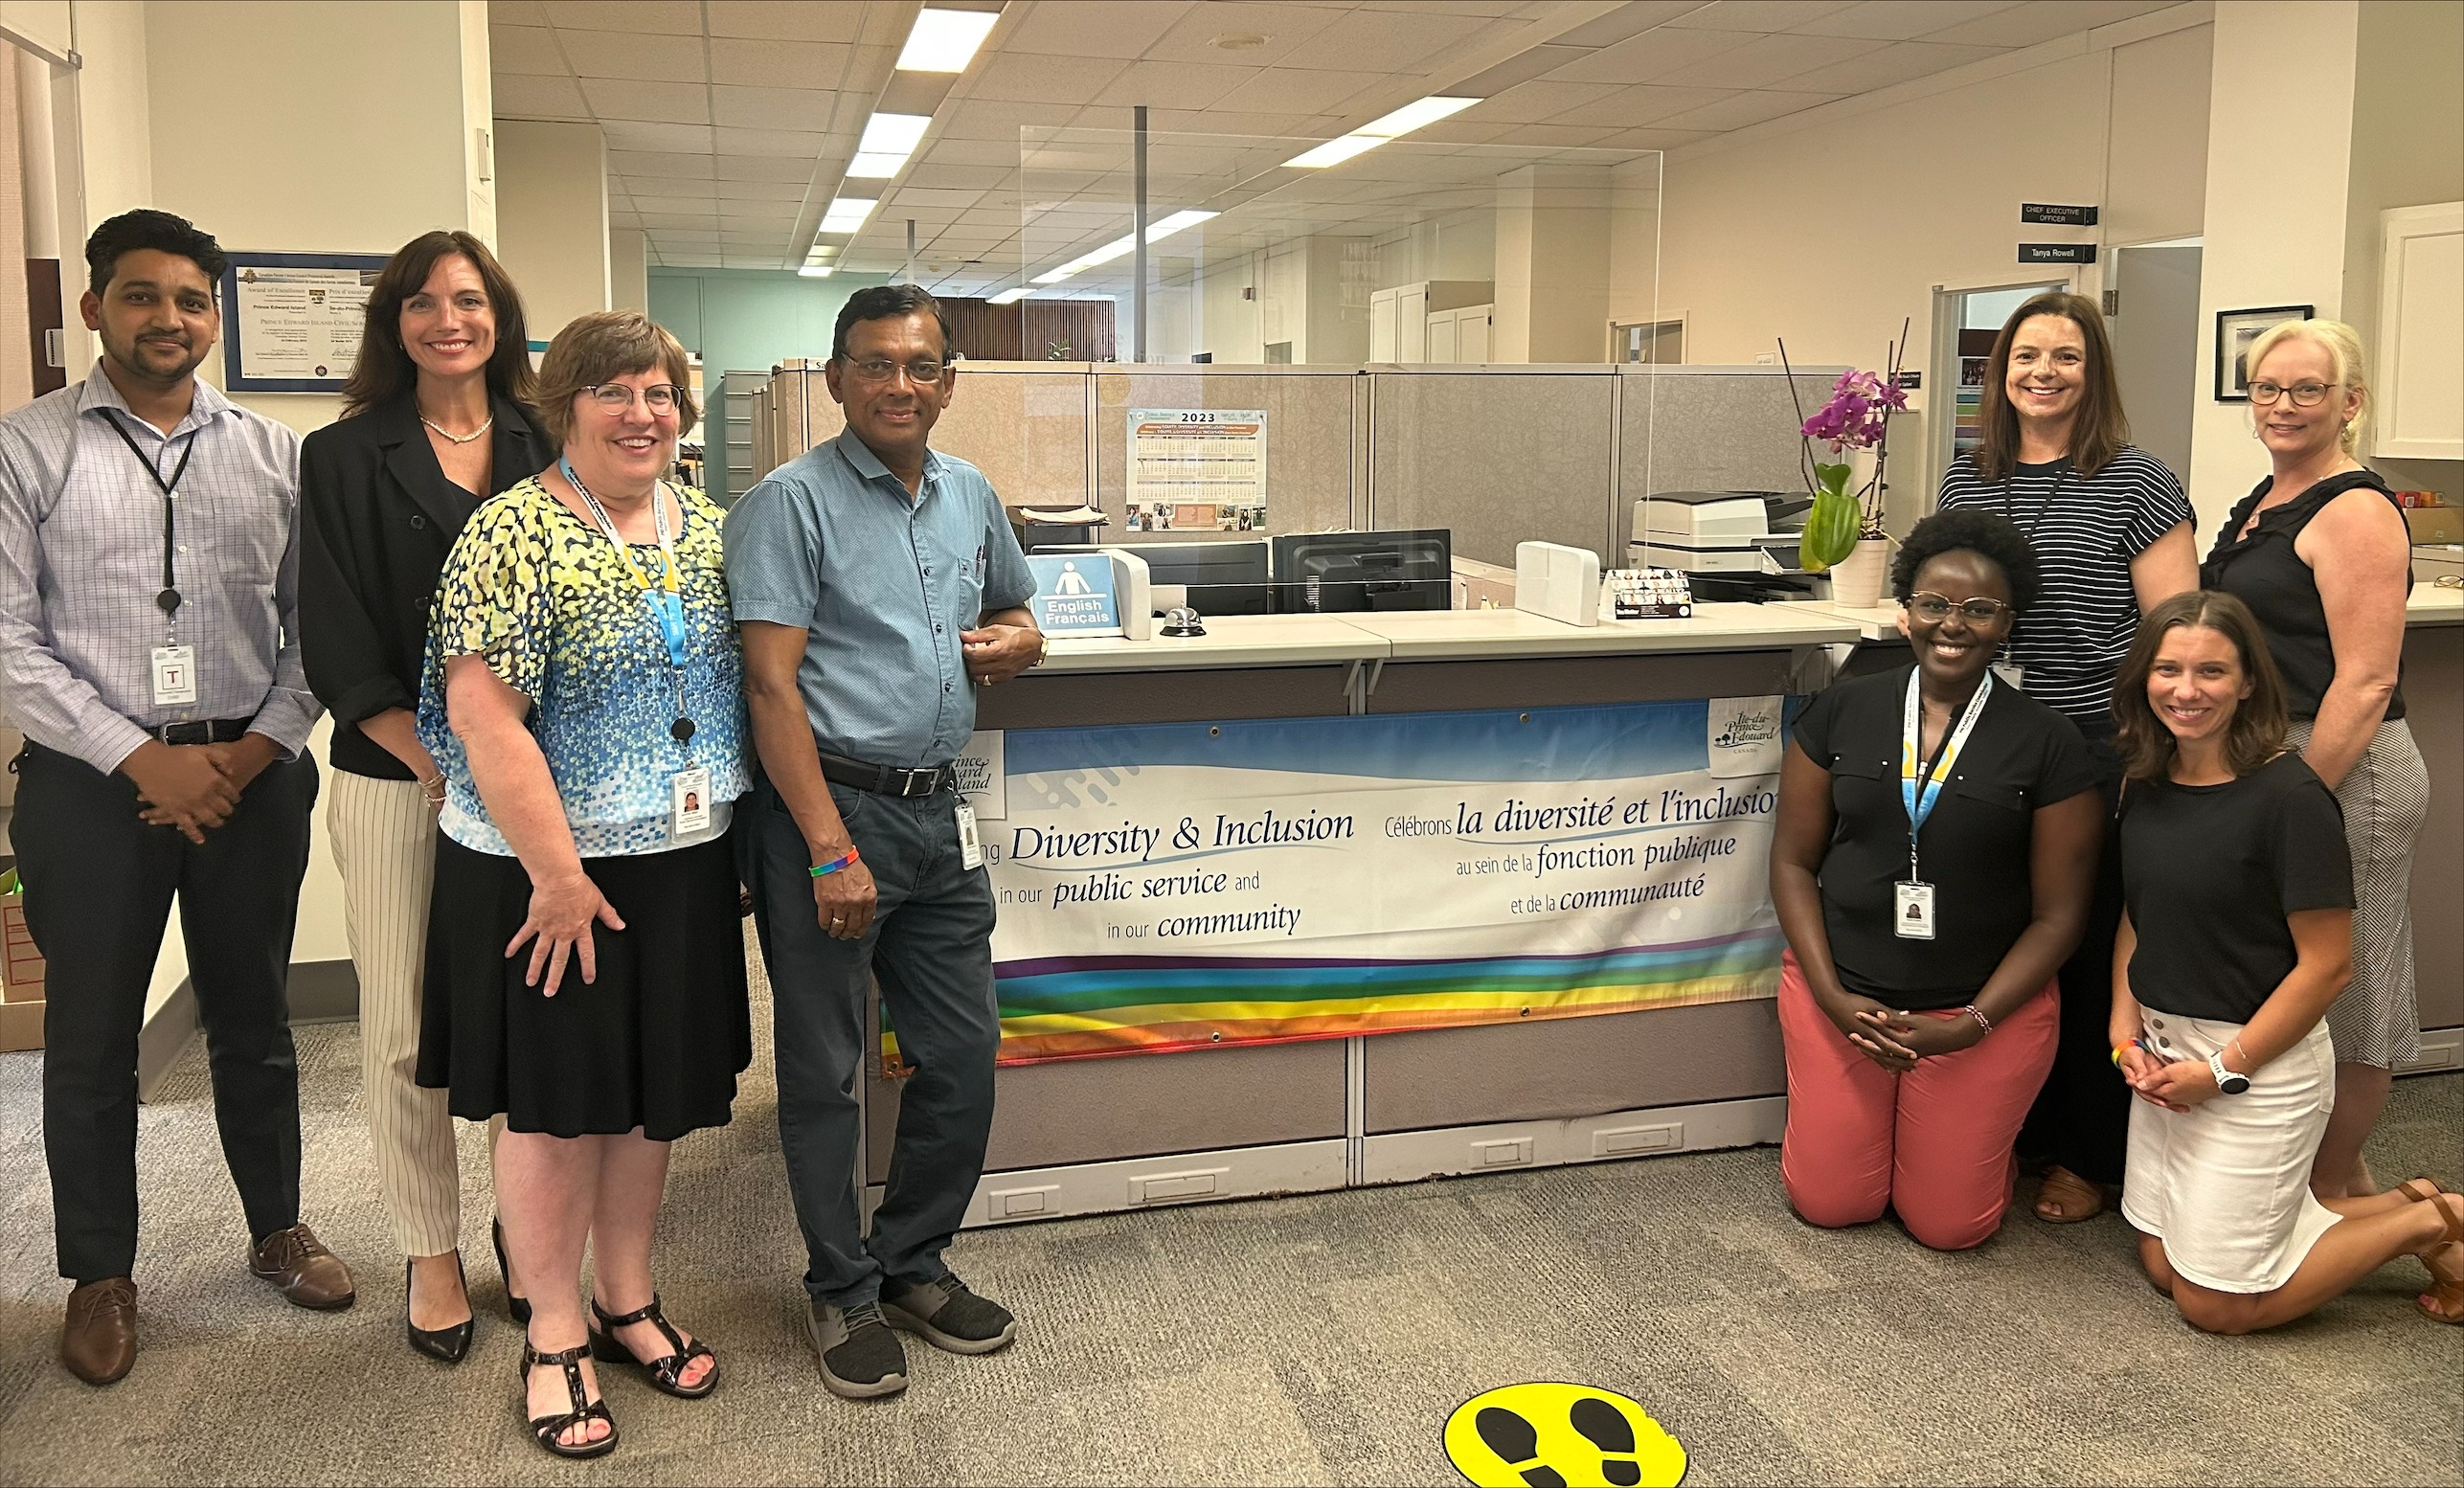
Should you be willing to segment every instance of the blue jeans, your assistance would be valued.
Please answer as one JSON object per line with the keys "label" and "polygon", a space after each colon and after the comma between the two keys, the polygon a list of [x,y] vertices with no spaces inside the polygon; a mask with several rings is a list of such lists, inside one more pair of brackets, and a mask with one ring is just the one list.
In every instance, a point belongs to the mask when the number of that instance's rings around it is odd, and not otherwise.
{"label": "blue jeans", "polygon": [[[760,943],[772,986],[780,1122],[791,1192],[808,1251],[807,1290],[815,1301],[844,1308],[877,1299],[885,1281],[920,1285],[946,1274],[941,1255],[963,1218],[982,1169],[994,1106],[993,1073],[1000,1034],[989,942],[996,913],[987,872],[962,867],[952,791],[906,800],[831,785],[832,798],[878,889],[877,915],[860,941],[833,939],[818,922],[806,842],[775,789],[764,778],[741,805],[739,822]],[[877,979],[911,1075],[905,1082],[886,1192],[868,1239],[862,1233],[859,1201],[863,1061],[878,1054],[865,1015],[869,981]]]}

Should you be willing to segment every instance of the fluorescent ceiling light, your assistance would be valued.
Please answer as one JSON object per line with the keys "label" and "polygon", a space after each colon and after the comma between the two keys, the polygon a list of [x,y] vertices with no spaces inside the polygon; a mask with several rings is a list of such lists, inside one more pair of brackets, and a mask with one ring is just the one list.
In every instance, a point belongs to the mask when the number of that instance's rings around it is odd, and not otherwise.
{"label": "fluorescent ceiling light", "polygon": [[902,70],[951,73],[963,72],[998,18],[998,12],[926,9],[919,11],[895,66]]}
{"label": "fluorescent ceiling light", "polygon": [[905,165],[909,156],[905,153],[874,152],[859,152],[852,159],[845,173],[848,178],[867,179],[884,179],[894,177]]}
{"label": "fluorescent ceiling light", "polygon": [[[1045,274],[1033,277],[1031,283],[1041,284],[1058,282],[1088,268],[1113,261],[1131,253],[1137,244],[1134,233],[1103,245]],[[1183,211],[1148,224],[1146,241],[1151,243],[1219,215],[1210,211]]]}
{"label": "fluorescent ceiling light", "polygon": [[869,120],[857,147],[862,152],[910,153],[916,147],[932,123],[931,115],[875,113]]}
{"label": "fluorescent ceiling light", "polygon": [[1289,168],[1313,169],[1328,167],[1349,159],[1378,146],[1450,116],[1482,101],[1477,98],[1451,96],[1431,96],[1408,104],[1346,135],[1328,142],[1284,163]]}
{"label": "fluorescent ceiling light", "polygon": [[987,303],[996,305],[1005,305],[1016,303],[1033,293],[1029,286],[1018,286],[990,297]]}
{"label": "fluorescent ceiling light", "polygon": [[797,270],[800,277],[825,278],[833,275],[834,267],[830,265],[807,263]]}
{"label": "fluorescent ceiling light", "polygon": [[858,231],[878,204],[877,199],[840,197],[831,202],[818,231],[828,234],[852,234]]}

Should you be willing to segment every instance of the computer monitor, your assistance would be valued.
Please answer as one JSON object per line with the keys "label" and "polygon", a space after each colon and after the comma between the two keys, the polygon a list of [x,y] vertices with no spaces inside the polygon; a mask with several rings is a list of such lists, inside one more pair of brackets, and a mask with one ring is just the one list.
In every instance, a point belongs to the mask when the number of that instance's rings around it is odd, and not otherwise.
{"label": "computer monitor", "polygon": [[1397,610],[1444,610],[1452,605],[1451,532],[1447,530],[1402,530],[1289,534],[1272,537],[1273,564],[1279,609],[1286,614]]}
{"label": "computer monitor", "polygon": [[1270,584],[1269,547],[1264,539],[1089,545],[1040,544],[1033,550],[1040,553],[1097,552],[1097,547],[1134,553],[1147,562],[1151,583],[1159,592],[1166,586],[1181,586],[1186,592],[1186,602],[1203,617],[1224,615],[1260,615],[1273,613],[1274,591]]}

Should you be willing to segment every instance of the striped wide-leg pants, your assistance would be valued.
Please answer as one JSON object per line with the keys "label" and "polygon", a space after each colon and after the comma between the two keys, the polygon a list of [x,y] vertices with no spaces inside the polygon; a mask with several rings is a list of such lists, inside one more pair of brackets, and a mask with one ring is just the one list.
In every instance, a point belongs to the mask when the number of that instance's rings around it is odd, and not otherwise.
{"label": "striped wide-leg pants", "polygon": [[[2425,763],[2407,721],[2383,721],[2335,793],[2344,816],[2354,879],[2353,976],[2348,985],[2326,1015],[2338,1061],[2393,1070],[2412,1060],[2418,1053],[2419,1018],[2416,1000],[2413,931],[2409,897],[2416,845],[2427,821],[2428,786]],[[2288,744],[2298,750],[2308,746],[2312,721],[2295,720],[2289,731]]]}
{"label": "striped wide-leg pants", "polygon": [[459,1245],[461,1187],[456,1142],[445,1092],[416,1085],[427,928],[435,862],[436,820],[417,782],[379,779],[336,769],[332,777],[328,826],[345,891],[346,926],[358,981],[364,1089],[381,1196],[403,1254],[423,1257],[454,1251]]}

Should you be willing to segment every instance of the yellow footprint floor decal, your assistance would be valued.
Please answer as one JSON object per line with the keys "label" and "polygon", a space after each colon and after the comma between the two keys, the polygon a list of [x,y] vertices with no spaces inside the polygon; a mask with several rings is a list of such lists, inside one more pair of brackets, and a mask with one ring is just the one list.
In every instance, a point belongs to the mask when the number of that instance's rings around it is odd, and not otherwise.
{"label": "yellow footprint floor decal", "polygon": [[1687,1460],[1684,1447],[1631,1398],[1594,1387],[1550,1382],[1516,1385],[1488,1391],[1458,1406],[1446,1422],[1443,1443],[1449,1458],[1468,1481],[1481,1488],[1673,1488],[1684,1476]]}

